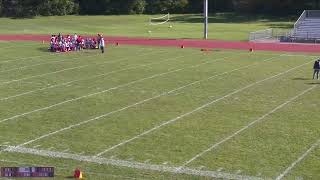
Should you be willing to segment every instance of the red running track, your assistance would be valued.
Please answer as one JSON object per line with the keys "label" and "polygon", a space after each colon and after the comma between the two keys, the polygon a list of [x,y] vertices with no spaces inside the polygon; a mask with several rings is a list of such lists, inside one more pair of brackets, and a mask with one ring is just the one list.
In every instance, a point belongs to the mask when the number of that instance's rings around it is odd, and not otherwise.
{"label": "red running track", "polygon": [[[104,37],[108,44],[109,43],[116,44],[116,43],[128,45],[134,45],[157,46],[166,46],[179,47],[183,46],[187,48],[208,48],[225,49],[229,49],[248,50],[251,48],[254,50],[275,51],[294,52],[319,53],[320,53],[320,45],[314,44],[285,43],[262,43],[244,42],[228,41],[208,40],[170,39],[154,39],[140,38],[118,37]],[[13,41],[49,41],[50,37],[49,35],[0,35],[0,40]]]}

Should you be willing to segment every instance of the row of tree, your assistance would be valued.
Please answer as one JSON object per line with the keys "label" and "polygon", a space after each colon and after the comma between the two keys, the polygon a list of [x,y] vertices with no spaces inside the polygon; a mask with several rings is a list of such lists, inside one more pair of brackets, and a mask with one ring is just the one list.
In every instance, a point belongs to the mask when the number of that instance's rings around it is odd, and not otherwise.
{"label": "row of tree", "polygon": [[[81,14],[140,14],[145,13],[149,14],[164,13],[197,13],[202,12],[203,0],[0,0],[0,15],[5,16],[28,16],[45,15],[43,16],[54,15]],[[210,13],[219,12],[227,12],[238,11],[248,13],[258,13],[281,14],[295,14],[304,9],[320,9],[320,0],[209,0]]]}

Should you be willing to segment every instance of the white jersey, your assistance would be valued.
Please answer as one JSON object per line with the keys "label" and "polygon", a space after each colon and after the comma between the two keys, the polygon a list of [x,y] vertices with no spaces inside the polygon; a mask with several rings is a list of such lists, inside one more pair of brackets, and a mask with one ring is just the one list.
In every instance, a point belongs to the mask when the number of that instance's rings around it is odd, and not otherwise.
{"label": "white jersey", "polygon": [[103,37],[101,37],[100,42],[100,47],[105,47],[105,42]]}

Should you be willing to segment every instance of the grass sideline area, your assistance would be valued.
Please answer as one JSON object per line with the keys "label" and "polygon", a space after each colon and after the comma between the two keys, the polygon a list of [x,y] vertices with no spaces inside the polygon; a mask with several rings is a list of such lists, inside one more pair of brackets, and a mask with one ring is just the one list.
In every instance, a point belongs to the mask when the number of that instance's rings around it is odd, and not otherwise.
{"label": "grass sideline area", "polygon": [[[130,15],[108,16],[62,16],[40,17],[36,17],[29,19],[22,19],[0,18],[0,34],[49,34],[53,33],[57,34],[60,32],[64,34],[71,34],[75,33],[82,34],[88,34],[103,33],[107,36],[145,37],[156,38],[182,38],[203,39],[203,16],[195,14],[177,15],[171,15],[171,20],[168,24],[153,26],[149,24],[149,17],[158,17],[162,15]],[[248,34],[253,31],[262,30],[270,28],[282,29],[284,30],[292,28],[297,17],[280,18],[248,15],[241,15],[230,13],[218,13],[214,15],[209,16],[209,39],[236,41],[248,41]],[[171,24],[172,28],[168,28]]]}
{"label": "grass sideline area", "polygon": [[5,55],[0,57],[0,166],[9,166],[48,165],[56,167],[56,179],[66,179],[78,166],[82,169],[87,179],[206,179],[215,178],[228,179],[234,177],[251,179],[284,177],[284,179],[320,179],[318,171],[319,139],[320,122],[318,117],[320,81],[311,80],[312,67],[315,57],[302,54],[224,50],[201,52],[200,49],[132,46],[109,46],[104,55],[95,50],[76,53],[47,53],[47,46],[34,42],[0,42],[0,52]]}

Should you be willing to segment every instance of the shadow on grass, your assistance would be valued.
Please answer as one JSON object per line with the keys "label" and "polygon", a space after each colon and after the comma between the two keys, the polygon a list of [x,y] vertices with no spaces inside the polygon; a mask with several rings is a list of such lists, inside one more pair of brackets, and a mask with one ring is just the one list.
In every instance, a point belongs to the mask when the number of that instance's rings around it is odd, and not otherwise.
{"label": "shadow on grass", "polygon": [[[289,28],[293,26],[284,22],[288,22],[295,22],[298,17],[294,16],[280,17],[272,16],[260,15],[250,14],[228,13],[215,13],[217,14],[213,14],[209,15],[209,20],[208,18],[209,23],[246,23],[253,22],[270,23],[269,25],[274,27],[281,28]],[[170,20],[171,22],[190,23],[202,23],[203,21],[203,16],[200,14],[189,14],[185,15],[176,15],[171,17]],[[283,22],[278,24],[273,22]]]}
{"label": "shadow on grass", "polygon": [[310,78],[294,78],[291,80],[302,80],[300,81],[310,80]]}
{"label": "shadow on grass", "polygon": [[97,49],[90,49],[78,51],[62,52],[52,52],[47,48],[49,47],[38,47],[37,50],[42,52],[53,53],[65,53],[63,54],[70,53],[74,53],[89,54],[101,54],[101,51]]}
{"label": "shadow on grass", "polygon": [[36,49],[42,52],[50,52],[48,49],[48,47],[39,47]]}
{"label": "shadow on grass", "polygon": [[64,178],[66,179],[75,179],[74,176],[68,176],[66,177]]}
{"label": "shadow on grass", "polygon": [[305,83],[308,85],[320,85],[320,82],[313,82],[311,83]]}
{"label": "shadow on grass", "polygon": [[293,24],[285,23],[267,23],[266,25],[270,27],[270,28],[285,29],[292,29],[293,28]]}

